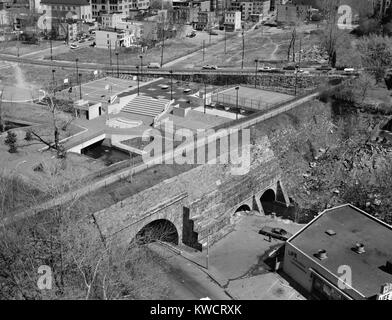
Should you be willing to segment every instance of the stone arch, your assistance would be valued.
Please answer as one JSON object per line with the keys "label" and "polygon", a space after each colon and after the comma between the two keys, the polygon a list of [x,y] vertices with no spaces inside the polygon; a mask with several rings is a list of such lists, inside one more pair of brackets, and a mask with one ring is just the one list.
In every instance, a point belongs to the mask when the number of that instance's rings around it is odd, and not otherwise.
{"label": "stone arch", "polygon": [[157,219],[148,223],[141,228],[136,234],[133,240],[142,243],[146,243],[153,242],[159,240],[165,242],[171,243],[177,245],[179,244],[179,234],[177,228],[174,223],[167,219]]}
{"label": "stone arch", "polygon": [[276,200],[276,194],[274,190],[270,188],[263,192],[263,193],[260,197],[260,201],[262,208],[262,209],[266,215],[270,214],[273,210],[273,207]]}
{"label": "stone arch", "polygon": [[240,212],[248,211],[249,212],[251,211],[251,207],[247,204],[246,203],[241,205],[235,210],[235,213]]}

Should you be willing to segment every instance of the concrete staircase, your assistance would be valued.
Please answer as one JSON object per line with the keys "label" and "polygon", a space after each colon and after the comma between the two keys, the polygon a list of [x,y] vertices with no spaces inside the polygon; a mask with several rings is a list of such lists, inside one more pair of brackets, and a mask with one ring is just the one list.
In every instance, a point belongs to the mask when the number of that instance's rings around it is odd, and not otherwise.
{"label": "concrete staircase", "polygon": [[163,112],[168,104],[169,106],[170,101],[166,99],[157,99],[147,96],[139,95],[125,105],[121,111],[123,112],[137,114],[145,116],[155,117]]}

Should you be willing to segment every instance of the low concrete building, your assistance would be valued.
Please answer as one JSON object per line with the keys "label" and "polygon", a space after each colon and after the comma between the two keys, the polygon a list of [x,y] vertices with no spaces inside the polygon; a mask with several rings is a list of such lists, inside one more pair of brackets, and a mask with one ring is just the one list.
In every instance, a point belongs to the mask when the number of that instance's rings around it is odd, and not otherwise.
{"label": "low concrete building", "polygon": [[88,101],[84,100],[77,100],[74,105],[76,119],[77,118],[88,120],[91,120],[100,116],[103,114],[102,105],[102,103],[92,103]]}
{"label": "low concrete building", "polygon": [[345,205],[327,210],[322,213],[286,242],[283,265],[283,271],[289,276],[307,292],[311,298],[323,300],[362,300],[367,299],[392,300],[392,286],[387,284],[392,282],[392,227],[355,207],[351,205]]}

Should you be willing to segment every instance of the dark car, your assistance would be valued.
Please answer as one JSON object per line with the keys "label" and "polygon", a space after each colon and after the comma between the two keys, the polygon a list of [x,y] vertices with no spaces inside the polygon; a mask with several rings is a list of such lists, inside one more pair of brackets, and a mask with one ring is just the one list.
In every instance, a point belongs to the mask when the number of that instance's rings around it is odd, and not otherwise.
{"label": "dark car", "polygon": [[259,235],[260,234],[272,237],[273,238],[285,241],[289,239],[292,235],[292,234],[281,228],[267,227],[268,226],[264,227],[259,231]]}
{"label": "dark car", "polygon": [[215,65],[205,65],[201,68],[203,69],[208,70],[216,70],[219,68]]}
{"label": "dark car", "polygon": [[330,71],[333,69],[329,66],[327,65],[323,65],[317,68],[316,69],[316,70],[321,71]]}
{"label": "dark car", "polygon": [[291,65],[283,67],[283,70],[295,70],[296,69],[295,66]]}

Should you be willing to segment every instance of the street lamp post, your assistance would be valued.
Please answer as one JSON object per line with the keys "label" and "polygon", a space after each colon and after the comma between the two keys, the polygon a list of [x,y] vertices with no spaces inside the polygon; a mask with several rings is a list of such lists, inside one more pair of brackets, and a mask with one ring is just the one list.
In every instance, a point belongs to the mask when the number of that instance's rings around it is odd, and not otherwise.
{"label": "street lamp post", "polygon": [[137,72],[137,94],[139,97],[139,66],[136,66]]}
{"label": "street lamp post", "polygon": [[173,70],[168,71],[170,72],[171,86],[170,96],[170,100],[173,100],[173,89],[172,91],[173,87]]}
{"label": "street lamp post", "polygon": [[298,73],[299,69],[298,68],[298,64],[295,68],[295,91],[294,93],[296,97],[297,94],[297,87]]}
{"label": "street lamp post", "polygon": [[236,88],[235,86],[236,94],[236,119],[238,119],[238,108],[239,92],[239,86],[237,86]]}
{"label": "street lamp post", "polygon": [[52,69],[52,79],[53,87],[53,91],[54,97],[56,93],[56,89],[55,76],[55,69]]}
{"label": "street lamp post", "polygon": [[80,100],[82,100],[82,91],[81,78],[82,74],[79,74],[79,92]]}
{"label": "street lamp post", "polygon": [[142,70],[143,66],[143,56],[141,55],[138,57],[141,59],[140,66],[140,73],[143,74],[143,68]]}
{"label": "street lamp post", "polygon": [[258,65],[258,59],[255,59],[255,89],[257,86],[257,79]]}
{"label": "street lamp post", "polygon": [[115,53],[117,61],[117,76],[119,79],[119,52],[118,51],[116,52]]}

